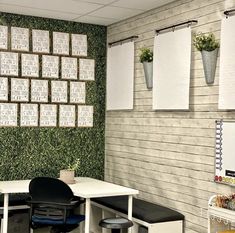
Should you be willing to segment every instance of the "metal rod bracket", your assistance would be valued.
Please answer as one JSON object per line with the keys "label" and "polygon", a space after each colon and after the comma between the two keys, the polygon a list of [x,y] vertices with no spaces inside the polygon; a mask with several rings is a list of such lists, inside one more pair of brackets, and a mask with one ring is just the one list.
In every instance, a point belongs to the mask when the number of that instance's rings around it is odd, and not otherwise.
{"label": "metal rod bracket", "polygon": [[138,36],[130,36],[132,37],[127,37],[127,38],[112,42],[108,43],[109,47],[110,47],[117,44],[122,44],[122,42],[135,40],[136,38],[137,40]]}
{"label": "metal rod bracket", "polygon": [[198,21],[196,20],[191,20],[183,22],[173,25],[162,28],[156,30],[156,32],[157,36],[160,32],[171,29],[174,31],[176,27],[183,26],[183,25],[187,25],[189,27],[190,25],[198,23]]}

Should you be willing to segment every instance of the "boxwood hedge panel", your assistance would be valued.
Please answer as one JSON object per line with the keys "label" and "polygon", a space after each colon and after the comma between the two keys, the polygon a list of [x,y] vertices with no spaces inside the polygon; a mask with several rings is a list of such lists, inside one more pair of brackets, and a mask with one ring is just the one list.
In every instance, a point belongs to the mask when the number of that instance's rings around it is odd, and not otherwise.
{"label": "boxwood hedge panel", "polygon": [[88,39],[88,58],[95,59],[95,81],[86,82],[86,105],[94,105],[94,127],[90,128],[32,128],[14,127],[10,128],[4,127],[0,128],[0,180],[27,179],[37,176],[47,176],[58,177],[59,170],[65,168],[79,157],[81,161],[81,166],[75,173],[80,176],[88,176],[102,179],[104,168],[104,140],[105,118],[105,86],[106,54],[106,27],[102,26],[59,20],[28,16],[4,13],[0,13],[0,24],[4,25],[22,27],[45,30],[71,33],[86,34]]}

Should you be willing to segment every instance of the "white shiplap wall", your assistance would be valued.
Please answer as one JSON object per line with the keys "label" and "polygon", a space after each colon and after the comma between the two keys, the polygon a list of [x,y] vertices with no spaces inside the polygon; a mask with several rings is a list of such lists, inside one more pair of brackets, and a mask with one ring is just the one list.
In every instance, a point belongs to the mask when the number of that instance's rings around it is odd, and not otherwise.
{"label": "white shiplap wall", "polygon": [[106,152],[105,179],[120,184],[140,189],[140,198],[176,209],[186,216],[185,233],[203,233],[207,231],[207,220],[206,215],[208,198],[215,193],[233,193],[235,189],[228,186],[213,183],[214,171],[214,150],[215,120],[222,118],[235,118],[235,112],[224,112],[218,111],[218,77],[219,65],[217,67],[215,83],[209,87],[205,82],[200,53],[193,48],[190,87],[190,111],[186,112],[174,111],[152,111],[152,92],[147,89],[145,84],[142,64],[138,61],[139,48],[148,46],[152,48],[155,29],[174,24],[178,22],[193,19],[198,20],[198,24],[192,27],[193,32],[214,32],[218,39],[220,35],[220,25],[224,10],[235,7],[235,0],[180,0],[113,25],[108,27],[108,42],[114,41],[134,35],[140,36],[136,43],[135,60],[134,111],[109,111],[106,115]]}

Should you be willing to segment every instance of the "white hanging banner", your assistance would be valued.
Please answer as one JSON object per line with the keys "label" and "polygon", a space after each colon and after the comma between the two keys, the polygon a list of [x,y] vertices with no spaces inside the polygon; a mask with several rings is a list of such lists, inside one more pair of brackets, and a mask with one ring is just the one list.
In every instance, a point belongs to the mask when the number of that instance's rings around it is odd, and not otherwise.
{"label": "white hanging banner", "polygon": [[235,33],[234,27],[235,29],[235,17],[230,17],[222,20],[221,31],[220,54],[220,64],[219,87],[219,109],[235,109],[235,81],[234,77],[235,73],[235,45],[234,41]]}
{"label": "white hanging banner", "polygon": [[173,31],[172,31],[158,35],[156,35],[154,42],[154,50],[153,73],[153,109],[158,110],[189,110],[189,98],[190,76],[191,54],[191,28],[189,27]]}
{"label": "white hanging banner", "polygon": [[133,109],[133,99],[134,77],[134,42],[128,42],[123,44],[114,46],[108,49],[107,60],[107,85],[106,110],[128,110]]}

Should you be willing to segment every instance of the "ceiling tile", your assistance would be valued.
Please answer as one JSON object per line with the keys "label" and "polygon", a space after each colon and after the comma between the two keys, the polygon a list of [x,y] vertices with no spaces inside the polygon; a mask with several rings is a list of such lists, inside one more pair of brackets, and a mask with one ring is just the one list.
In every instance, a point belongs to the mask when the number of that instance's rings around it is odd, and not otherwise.
{"label": "ceiling tile", "polygon": [[144,10],[148,10],[159,7],[159,6],[167,4],[176,0],[120,0],[118,1],[113,3],[112,6],[116,6],[120,7],[136,9]]}
{"label": "ceiling tile", "polygon": [[15,5],[19,6],[20,9],[21,5],[23,7],[27,7],[45,10],[57,11],[69,13],[79,14],[85,14],[95,10],[101,7],[99,4],[91,3],[87,3],[78,1],[68,0],[1,0],[0,3],[4,4]]}
{"label": "ceiling tile", "polygon": [[45,10],[36,9],[24,7],[20,7],[16,6],[1,4],[0,2],[0,6],[1,12],[5,12],[19,14],[34,16],[49,18],[59,19],[66,20],[71,20],[80,16],[81,15],[75,14],[59,12],[56,12]]}
{"label": "ceiling tile", "polygon": [[99,17],[92,16],[86,15],[87,16],[83,16],[73,20],[74,21],[78,22],[87,23],[102,25],[106,26],[116,22],[119,20],[114,19]]}
{"label": "ceiling tile", "polygon": [[90,13],[89,15],[94,16],[110,18],[122,20],[123,19],[128,18],[134,15],[136,15],[143,12],[144,11],[133,9],[129,9],[117,7],[107,6]]}
{"label": "ceiling tile", "polygon": [[117,0],[72,0],[75,1],[83,2],[94,3],[104,5],[110,4],[119,1]]}
{"label": "ceiling tile", "polygon": [[44,17],[67,20],[75,21],[80,22],[97,24],[102,25],[108,25],[139,14],[147,10],[155,8],[173,1],[175,0],[0,0],[0,10],[5,12]]}

